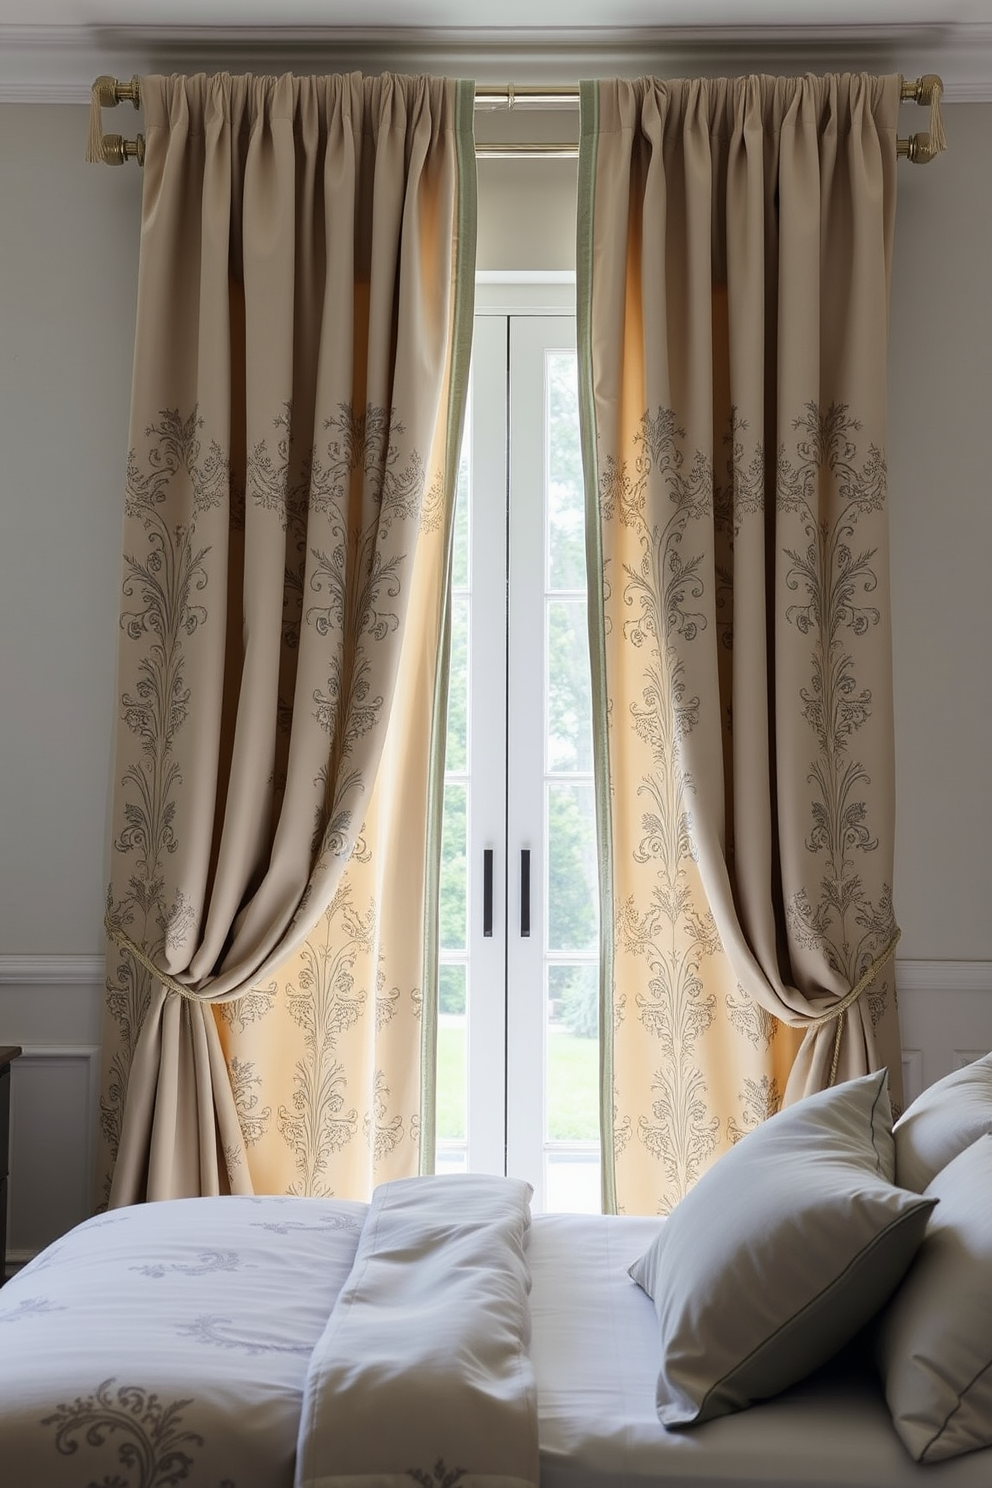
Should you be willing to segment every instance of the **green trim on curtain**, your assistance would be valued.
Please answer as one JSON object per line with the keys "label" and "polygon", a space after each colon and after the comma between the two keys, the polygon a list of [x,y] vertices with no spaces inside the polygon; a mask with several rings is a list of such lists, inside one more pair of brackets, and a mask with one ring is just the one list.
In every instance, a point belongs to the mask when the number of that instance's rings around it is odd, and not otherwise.
{"label": "green trim on curtain", "polygon": [[591,667],[592,720],[600,906],[600,985],[599,1008],[601,1170],[603,1212],[616,1212],[613,1102],[613,987],[614,943],[613,877],[609,745],[607,729],[608,696],[606,679],[602,533],[599,506],[597,445],[593,383],[591,333],[594,251],[593,232],[599,123],[599,83],[587,80],[580,82],[580,138],[578,172],[576,278],[576,314],[579,410],[586,520],[587,608]]}
{"label": "green trim on curtain", "polygon": [[438,994],[438,924],[450,647],[451,606],[450,599],[455,497],[467,399],[473,330],[477,227],[477,173],[474,133],[474,80],[455,80],[455,129],[458,170],[458,187],[451,356],[446,421],[445,478],[445,574],[440,654],[436,677],[429,768],[423,990],[421,1025],[421,1116],[419,1168],[422,1175],[433,1173],[436,1136],[436,1077]]}

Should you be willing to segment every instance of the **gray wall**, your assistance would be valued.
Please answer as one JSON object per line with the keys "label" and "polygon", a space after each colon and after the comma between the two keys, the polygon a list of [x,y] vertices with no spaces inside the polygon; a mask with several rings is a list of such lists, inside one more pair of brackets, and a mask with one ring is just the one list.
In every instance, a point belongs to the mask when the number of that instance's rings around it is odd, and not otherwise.
{"label": "gray wall", "polygon": [[992,426],[992,300],[988,268],[992,260],[992,105],[972,104],[946,107],[949,152],[927,167],[900,167],[890,340],[890,472],[897,764],[897,839],[896,910],[904,931],[898,954],[906,959],[988,960],[992,955],[992,622],[987,594],[992,537],[992,468],[987,447]]}
{"label": "gray wall", "polygon": [[0,121],[0,955],[94,953],[100,951],[120,554],[120,523],[133,337],[140,194],[139,171],[99,169],[84,163],[86,110],[75,107],[1,105]]}

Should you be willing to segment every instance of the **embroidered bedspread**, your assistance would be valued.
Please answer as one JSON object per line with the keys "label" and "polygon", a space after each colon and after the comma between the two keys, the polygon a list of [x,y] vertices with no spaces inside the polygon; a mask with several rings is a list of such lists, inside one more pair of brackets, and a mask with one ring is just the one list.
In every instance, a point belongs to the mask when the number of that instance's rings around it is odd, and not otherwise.
{"label": "embroidered bedspread", "polygon": [[529,1186],[515,1180],[466,1175],[392,1182],[377,1189],[359,1241],[354,1265],[312,1356],[305,1387],[297,1462],[297,1488],[450,1488],[525,1488],[538,1482],[537,1398],[529,1355],[529,1274],[524,1255],[529,1216]]}
{"label": "embroidered bedspread", "polygon": [[[528,1217],[525,1186],[491,1179],[498,1214],[484,1221],[472,1180],[444,1178],[383,1186],[371,1205],[319,1199],[223,1197],[148,1204],[98,1215],[55,1243],[0,1290],[0,1483],[5,1488],[293,1488],[294,1482],[320,1483],[349,1474],[371,1488],[380,1473],[404,1478],[405,1488],[468,1488],[472,1475],[536,1482],[537,1440],[532,1373],[526,1355],[528,1274],[521,1255]],[[477,1291],[467,1281],[490,1243],[498,1256],[494,1276]],[[310,1478],[296,1477],[303,1404],[309,1428],[302,1438]],[[472,1374],[466,1389],[454,1390],[444,1363]],[[428,1213],[415,1221],[409,1202],[422,1184]],[[326,1392],[341,1385],[345,1423]],[[494,1425],[482,1428],[480,1411],[490,1401]],[[325,1428],[341,1433],[339,1458]],[[370,1353],[361,1342],[361,1318],[368,1324]],[[481,1331],[474,1343],[467,1326],[471,1315]],[[337,1345],[345,1351],[338,1365],[328,1354]],[[406,1360],[390,1355],[398,1337]],[[424,1377],[402,1379],[411,1368]]]}
{"label": "embroidered bedspread", "polygon": [[329,1200],[228,1197],[180,1200],[116,1210],[87,1221],[43,1252],[0,1290],[0,1483],[5,1488],[166,1488],[292,1488],[300,1404],[310,1355],[352,1265],[367,1205]]}

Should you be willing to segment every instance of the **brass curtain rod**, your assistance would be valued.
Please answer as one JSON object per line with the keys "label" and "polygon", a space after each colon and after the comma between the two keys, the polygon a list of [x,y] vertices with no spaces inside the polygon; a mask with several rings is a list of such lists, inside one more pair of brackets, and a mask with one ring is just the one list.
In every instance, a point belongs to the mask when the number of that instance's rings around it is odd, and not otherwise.
{"label": "brass curtain rod", "polygon": [[[127,101],[140,108],[140,79],[136,76],[126,83],[105,74],[92,84],[90,126],[86,159],[115,166],[134,158],[142,166],[146,144],[142,133],[131,139],[103,132],[101,111]],[[930,130],[897,139],[897,156],[923,165],[947,148],[939,107],[944,85],[938,75],[928,74],[913,80],[902,79],[901,100],[931,108]],[[580,95],[576,85],[506,85],[498,86],[481,85],[475,89],[476,110],[511,112],[516,109],[577,109]],[[511,142],[476,142],[477,158],[577,159],[578,143],[550,144]]]}

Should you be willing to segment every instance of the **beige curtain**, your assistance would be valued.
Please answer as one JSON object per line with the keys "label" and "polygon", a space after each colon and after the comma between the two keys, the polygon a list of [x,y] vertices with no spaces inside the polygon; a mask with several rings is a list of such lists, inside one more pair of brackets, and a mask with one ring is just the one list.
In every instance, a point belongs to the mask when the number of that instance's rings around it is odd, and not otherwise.
{"label": "beige curtain", "polygon": [[429,888],[437,844],[437,789],[450,522],[472,311],[475,205],[471,85],[421,78],[198,76],[143,79],[146,138],[136,346],[125,521],[102,1118],[108,1202],[254,1189],[365,1196],[378,1176],[417,1171],[433,1031],[422,1004],[433,939]]}
{"label": "beige curtain", "polygon": [[897,1106],[902,1074],[893,977],[893,755],[886,522],[885,409],[887,312],[894,208],[899,79],[862,76],[592,83],[583,85],[578,288],[584,448],[589,488],[593,658],[601,718],[598,747],[604,903],[604,1037],[605,1203],[631,1211],[667,1211],[714,1159],[784,1101],[887,1063]]}

